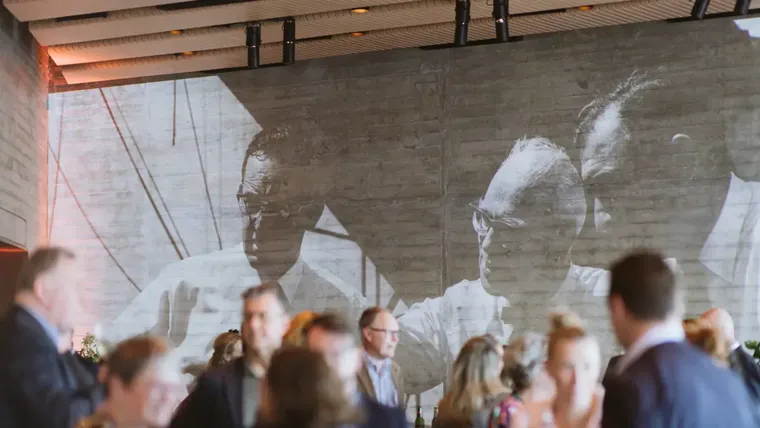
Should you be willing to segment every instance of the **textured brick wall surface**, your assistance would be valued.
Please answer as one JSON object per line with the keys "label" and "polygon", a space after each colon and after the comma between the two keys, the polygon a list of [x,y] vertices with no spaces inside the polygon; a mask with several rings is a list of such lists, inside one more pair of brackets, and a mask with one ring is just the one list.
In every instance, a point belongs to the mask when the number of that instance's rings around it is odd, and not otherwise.
{"label": "textured brick wall surface", "polygon": [[[682,277],[691,315],[718,304],[731,310],[744,339],[758,335],[759,226],[758,160],[760,156],[760,42],[728,19],[696,23],[661,23],[590,30],[532,38],[519,43],[433,51],[406,50],[299,63],[289,67],[55,94],[50,97],[50,142],[61,169],[50,163],[52,241],[73,247],[88,259],[90,308],[79,335],[99,324],[110,340],[151,329],[172,338],[185,362],[206,358],[212,336],[239,324],[239,292],[265,278],[279,278],[293,311],[336,309],[354,318],[366,305],[384,305],[398,313],[403,330],[397,358],[406,371],[407,390],[419,393],[431,412],[456,351],[469,336],[491,332],[504,337],[547,328],[546,311],[565,305],[580,313],[599,337],[606,357],[617,351],[605,311],[606,266],[625,249],[643,246],[661,248]],[[257,133],[277,130],[282,136],[254,150],[247,147]]]}
{"label": "textured brick wall surface", "polygon": [[25,248],[32,248],[44,240],[46,233],[47,156],[46,151],[48,113],[46,109],[47,95],[47,63],[25,26],[16,21],[4,7],[0,6],[0,239]]}

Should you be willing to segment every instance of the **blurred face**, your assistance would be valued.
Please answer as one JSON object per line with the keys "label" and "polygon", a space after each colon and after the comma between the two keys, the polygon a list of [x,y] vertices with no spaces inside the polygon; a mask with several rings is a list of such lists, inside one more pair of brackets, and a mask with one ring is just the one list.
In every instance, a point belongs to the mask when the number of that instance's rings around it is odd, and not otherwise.
{"label": "blurred face", "polygon": [[233,344],[231,355],[231,359],[235,359],[241,357],[243,354],[243,343],[240,339]]}
{"label": "blurred face", "polygon": [[82,286],[82,270],[76,259],[62,259],[57,266],[38,279],[36,291],[46,308],[53,324],[62,332],[72,331],[84,312],[80,287]]}
{"label": "blurred face", "polygon": [[243,321],[241,333],[248,350],[262,356],[268,356],[281,346],[283,335],[287,328],[289,320],[278,298],[269,292],[257,298],[245,300],[243,304]]}
{"label": "blurred face", "polygon": [[591,338],[561,340],[556,344],[552,357],[547,363],[547,370],[555,383],[558,396],[569,398],[578,398],[584,400],[590,400],[597,389],[601,367],[601,360],[599,347],[596,341]]}
{"label": "blurred face", "polygon": [[360,349],[356,346],[353,337],[327,332],[319,328],[313,328],[309,330],[307,338],[307,345],[309,349],[321,353],[324,357],[326,361],[342,380],[347,381],[354,378],[357,374],[361,366],[361,356]]}
{"label": "blurred face", "polygon": [[608,306],[610,317],[614,332],[621,346],[626,349],[632,345],[632,340],[628,331],[629,319],[628,312],[620,296],[616,295],[610,295],[608,298]]}
{"label": "blurred face", "polygon": [[315,225],[321,213],[322,204],[317,208],[293,200],[293,186],[300,186],[304,183],[289,183],[286,169],[262,153],[251,155],[248,160],[243,181],[239,189],[238,200],[240,208],[244,216],[243,239],[244,250],[252,267],[257,270],[261,280],[277,280],[289,270],[298,259],[304,232]]}
{"label": "blurred face", "polygon": [[185,387],[182,381],[181,374],[177,364],[171,360],[165,358],[154,361],[144,368],[132,381],[129,385],[125,385],[119,378],[112,377],[109,382],[109,403],[117,423],[121,426],[137,426],[144,425],[156,427],[163,427],[168,426],[175,410],[182,398]]}
{"label": "blurred face", "polygon": [[377,358],[393,358],[399,338],[399,324],[392,314],[384,311],[377,315],[373,323],[362,331],[365,341],[366,351]]}

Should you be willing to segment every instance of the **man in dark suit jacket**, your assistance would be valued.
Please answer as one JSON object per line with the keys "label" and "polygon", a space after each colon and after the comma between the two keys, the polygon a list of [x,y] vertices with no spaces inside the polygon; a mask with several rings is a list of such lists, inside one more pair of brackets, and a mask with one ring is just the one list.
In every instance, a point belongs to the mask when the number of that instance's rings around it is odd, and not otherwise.
{"label": "man in dark suit jacket", "polygon": [[621,354],[612,357],[609,361],[606,369],[602,379],[602,385],[606,388],[611,379],[614,377],[617,363],[619,361],[623,354]]}
{"label": "man in dark suit jacket", "polygon": [[760,366],[749,353],[744,350],[736,337],[733,319],[727,311],[721,308],[712,308],[704,313],[701,318],[707,321],[712,325],[719,329],[727,344],[730,351],[728,361],[729,359],[730,368],[744,381],[745,385],[756,402],[760,407]]}
{"label": "man in dark suit jacket", "polygon": [[70,428],[83,418],[93,413],[103,397],[102,391],[84,369],[72,364],[79,364],[72,358],[66,358],[60,351],[61,336],[59,332],[71,329],[77,313],[81,311],[75,275],[74,254],[67,250],[58,248],[43,248],[33,253],[22,269],[14,294],[14,303],[0,326],[0,389],[5,411],[2,427],[37,428]]}
{"label": "man in dark suit jacket", "polygon": [[281,287],[272,283],[267,283],[248,289],[243,295],[243,322],[241,330],[245,349],[245,355],[218,369],[210,371],[200,376],[193,391],[179,407],[171,423],[170,428],[203,428],[214,427],[237,428],[249,428],[255,425],[258,400],[259,383],[263,378],[271,356],[281,345],[283,336],[288,326],[289,320],[279,293]]}
{"label": "man in dark suit jacket", "polygon": [[312,320],[304,329],[307,345],[310,349],[322,353],[327,361],[345,383],[347,390],[351,392],[355,398],[357,404],[363,413],[364,423],[358,427],[363,428],[407,428],[406,416],[400,407],[389,407],[381,404],[360,391],[357,380],[357,376],[363,364],[362,352],[357,342],[352,329],[345,319],[336,314],[324,314]]}
{"label": "man in dark suit jacket", "polygon": [[610,287],[608,301],[610,316],[617,338],[626,351],[616,364],[616,374],[608,381],[603,406],[602,428],[747,428],[760,426],[760,414],[740,380],[729,371],[716,365],[710,356],[684,342],[684,333],[681,324],[681,294],[676,285],[676,278],[660,254],[649,251],[636,251],[615,262],[610,269]]}

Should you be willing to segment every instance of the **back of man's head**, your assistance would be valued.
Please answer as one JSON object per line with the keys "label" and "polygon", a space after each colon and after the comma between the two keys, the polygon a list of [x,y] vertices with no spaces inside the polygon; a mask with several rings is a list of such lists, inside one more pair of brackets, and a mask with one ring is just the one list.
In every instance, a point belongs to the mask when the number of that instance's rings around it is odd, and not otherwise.
{"label": "back of man's head", "polygon": [[67,249],[59,247],[44,247],[34,251],[21,269],[16,285],[15,292],[16,295],[23,292],[35,292],[35,286],[42,277],[52,272],[63,260],[72,260],[76,257],[73,252]]}
{"label": "back of man's head", "polygon": [[652,250],[638,250],[628,254],[611,265],[610,272],[610,281],[609,298],[611,299],[617,296],[622,302],[632,317],[638,320],[652,322],[665,320],[673,314],[677,307],[677,291],[675,274],[666,263],[662,255]]}
{"label": "back of man's head", "polygon": [[351,344],[355,346],[355,333],[350,324],[343,317],[338,314],[332,313],[326,313],[317,316],[307,323],[303,330],[305,341],[308,345],[310,335],[319,329],[320,332],[351,339]]}

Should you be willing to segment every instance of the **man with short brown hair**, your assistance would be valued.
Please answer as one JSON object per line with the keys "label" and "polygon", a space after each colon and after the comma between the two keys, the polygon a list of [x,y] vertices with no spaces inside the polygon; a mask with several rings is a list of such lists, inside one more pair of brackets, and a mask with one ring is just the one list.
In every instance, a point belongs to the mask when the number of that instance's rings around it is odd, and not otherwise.
{"label": "man with short brown hair", "polygon": [[2,421],[4,427],[23,427],[68,428],[73,426],[82,418],[94,412],[103,395],[101,390],[92,379],[87,383],[79,376],[81,368],[71,366],[77,361],[65,358],[59,351],[59,343],[73,328],[83,310],[81,296],[79,276],[81,272],[77,265],[74,253],[64,248],[50,247],[34,251],[21,270],[14,292],[14,302],[0,328],[0,347],[3,351],[0,361],[0,392],[8,413],[7,419]]}
{"label": "man with short brown hair", "polygon": [[244,355],[215,370],[211,370],[200,377],[194,390],[181,405],[171,424],[172,428],[208,427],[217,426],[249,428],[255,426],[259,387],[268,367],[271,356],[282,345],[282,338],[289,324],[289,319],[280,292],[280,287],[275,283],[267,282],[259,286],[248,288],[242,295],[242,321],[241,334],[244,346]]}

